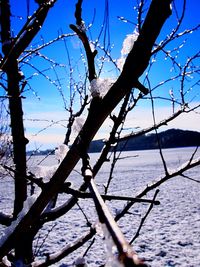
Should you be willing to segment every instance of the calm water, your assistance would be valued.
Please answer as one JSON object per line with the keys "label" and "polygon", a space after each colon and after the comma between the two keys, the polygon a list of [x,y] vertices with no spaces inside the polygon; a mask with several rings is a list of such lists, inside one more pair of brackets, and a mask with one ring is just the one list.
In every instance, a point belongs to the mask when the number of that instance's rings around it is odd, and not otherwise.
{"label": "calm water", "polygon": [[[200,266],[200,183],[195,182],[182,177],[176,177],[169,181],[159,187],[160,191],[157,199],[162,203],[158,206],[155,206],[148,217],[141,231],[140,235],[133,244],[133,246],[140,256],[145,258],[147,263],[151,266],[178,266],[185,267]],[[133,197],[145,189],[148,184],[163,176],[164,171],[158,150],[148,150],[146,151],[134,151],[122,153],[121,158],[118,162],[109,189],[109,194],[129,196]],[[86,233],[88,229],[82,212],[80,212],[79,207],[75,206],[70,212],[61,218],[44,226],[41,232],[37,237],[35,241],[37,256],[41,257],[48,252],[55,252],[67,244],[80,237]],[[136,232],[142,218],[146,213],[149,205],[139,204],[135,204],[130,211],[131,214],[126,216],[119,221],[120,226],[127,239],[130,241]],[[182,148],[180,149],[167,149],[163,151],[166,162],[169,169],[176,169],[185,162],[189,160],[194,148]],[[97,236],[96,241],[87,255],[87,261],[90,266],[99,266],[105,258],[104,243],[101,237]],[[1,209],[8,211],[12,208],[11,199],[12,198],[13,186],[11,181],[4,178],[1,180],[0,197],[0,203]],[[80,200],[79,204],[91,223],[96,223],[97,219],[92,200]],[[101,192],[104,192],[104,186],[107,182],[110,164],[108,161],[96,177],[96,182]],[[119,201],[113,201],[108,203],[113,214],[119,213],[126,203]],[[69,178],[75,189],[82,183],[82,177],[74,170]],[[70,257],[61,262],[71,263],[87,249],[88,244]],[[36,156],[29,161],[30,168],[34,171],[35,167],[41,161],[42,157]],[[187,175],[200,181],[199,167],[187,172]],[[50,166],[57,163],[55,159],[52,155],[48,160],[43,161],[41,165]],[[63,194],[59,197],[59,203],[64,203],[69,197]],[[91,154],[91,161],[93,165],[98,158],[98,154]],[[146,196],[148,198],[152,197],[153,191]],[[80,171],[80,162],[76,169]],[[59,262],[58,264],[54,266],[60,266]]]}

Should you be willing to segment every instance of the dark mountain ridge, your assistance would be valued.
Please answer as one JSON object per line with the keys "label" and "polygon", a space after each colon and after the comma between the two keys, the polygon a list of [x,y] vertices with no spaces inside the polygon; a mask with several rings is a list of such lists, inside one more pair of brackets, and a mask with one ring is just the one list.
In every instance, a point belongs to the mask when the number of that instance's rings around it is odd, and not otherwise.
{"label": "dark mountain ridge", "polygon": [[[163,148],[189,147],[190,146],[199,146],[200,144],[200,132],[194,131],[175,129],[169,129],[158,134],[160,142]],[[121,150],[123,148],[124,151],[137,150],[158,149],[158,146],[156,134],[152,133],[154,134],[149,134],[143,135],[136,137],[133,136],[129,138],[129,140],[119,142],[117,150]],[[104,145],[104,143],[102,139],[98,140],[95,140],[91,142],[89,149],[89,153],[97,152],[101,151]],[[44,151],[29,151],[28,150],[27,155],[41,155],[54,154],[54,150],[50,149],[48,149]]]}
{"label": "dark mountain ridge", "polygon": [[[158,133],[159,138],[162,148],[173,148],[180,147],[199,146],[200,144],[200,133],[195,131],[184,130],[176,129],[171,129]],[[128,142],[126,141],[121,141],[118,146],[118,150],[122,150],[122,146],[124,151],[137,150],[158,149],[158,144],[156,134],[152,133],[154,134],[149,134],[136,137],[133,137],[135,136],[129,138]],[[95,152],[100,152],[104,145],[104,144],[103,140],[94,140],[91,144],[89,150],[90,153]]]}

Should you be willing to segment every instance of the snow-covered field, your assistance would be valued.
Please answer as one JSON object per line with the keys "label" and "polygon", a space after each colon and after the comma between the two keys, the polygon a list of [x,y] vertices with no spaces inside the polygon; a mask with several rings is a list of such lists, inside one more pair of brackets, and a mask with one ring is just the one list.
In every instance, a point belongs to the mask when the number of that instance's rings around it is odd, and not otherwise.
{"label": "snow-covered field", "polygon": [[[172,266],[191,267],[196,267],[200,265],[200,184],[182,177],[176,177],[160,186],[160,191],[157,198],[161,203],[159,206],[154,206],[143,227],[139,236],[133,244],[134,249],[136,250],[140,257],[144,258],[149,265],[155,267],[168,267]],[[122,153],[123,159],[119,160],[110,187],[109,194],[129,196],[133,197],[143,190],[152,181],[162,176],[164,172],[158,151],[153,150],[149,151],[134,151]],[[70,212],[56,221],[46,224],[36,238],[35,243],[35,252],[38,257],[43,257],[48,253],[59,251],[63,247],[81,237],[88,231],[87,225],[83,214],[77,205]],[[148,208],[148,204],[135,204],[131,209],[129,214],[122,218],[118,223],[126,238],[130,241],[136,232],[142,218],[145,214]],[[87,252],[86,261],[89,266],[99,266],[104,263],[107,253],[105,247],[104,241],[101,235],[96,235],[96,239],[90,250]],[[194,148],[182,148],[180,149],[169,149],[163,150],[165,158],[170,169],[176,169],[184,162],[188,160]],[[12,185],[13,184],[2,178],[0,192],[0,206],[1,210],[8,211],[11,209]],[[80,200],[79,204],[90,222],[94,224],[98,221],[92,200]],[[72,266],[74,261],[85,252],[89,243],[82,247],[82,248],[55,265],[56,266]],[[106,164],[96,177],[96,182],[102,193],[104,189],[104,185],[107,181],[109,170],[109,163]],[[113,214],[117,214],[123,208],[126,203],[121,201],[107,202]],[[73,187],[78,188],[82,181],[82,177],[77,172],[73,172],[69,179],[73,183]],[[200,168],[198,167],[187,173],[187,175],[200,181]],[[52,157],[45,161],[41,165],[51,166],[55,163],[55,159]],[[37,165],[42,157],[35,157],[29,164],[33,167]],[[58,201],[62,203],[67,200],[68,196],[62,194]],[[97,158],[98,154],[91,154],[91,161],[94,163]],[[152,197],[153,193],[151,193],[146,196],[148,198]]]}

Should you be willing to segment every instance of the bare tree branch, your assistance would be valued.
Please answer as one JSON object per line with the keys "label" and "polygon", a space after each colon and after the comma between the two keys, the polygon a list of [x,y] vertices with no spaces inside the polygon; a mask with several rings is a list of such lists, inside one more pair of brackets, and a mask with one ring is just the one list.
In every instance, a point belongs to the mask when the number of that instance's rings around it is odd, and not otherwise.
{"label": "bare tree branch", "polygon": [[6,49],[6,55],[2,61],[1,60],[0,69],[1,69],[5,70],[10,63],[9,64],[10,59],[14,59],[12,58],[18,59],[19,57],[24,51],[28,46],[38,32],[41,28],[45,20],[49,10],[54,4],[57,0],[47,1],[44,5],[40,5],[36,12],[29,18],[28,18],[26,23],[17,36],[14,40],[10,38],[10,42]]}
{"label": "bare tree branch", "polygon": [[73,252],[74,251],[81,247],[84,244],[93,237],[96,232],[95,228],[91,228],[89,233],[86,234],[72,243],[73,244],[69,244],[58,252],[54,253],[56,254],[48,255],[50,256],[45,259],[47,260],[41,261],[36,262],[38,261],[32,263],[32,267],[46,267],[58,262],[58,261],[62,259]]}
{"label": "bare tree branch", "polygon": [[119,256],[118,254],[118,259],[120,263],[121,263],[126,267],[131,267],[138,266],[143,267],[147,266],[137,257],[137,255],[129,245],[125,239],[122,233],[118,227],[110,212],[107,207],[98,191],[98,190],[94,181],[92,172],[89,163],[87,155],[86,154],[85,159],[83,156],[83,165],[82,170],[85,181],[87,182],[95,204],[97,213],[99,218],[99,221],[103,224],[105,224],[108,231],[112,239],[118,250]]}

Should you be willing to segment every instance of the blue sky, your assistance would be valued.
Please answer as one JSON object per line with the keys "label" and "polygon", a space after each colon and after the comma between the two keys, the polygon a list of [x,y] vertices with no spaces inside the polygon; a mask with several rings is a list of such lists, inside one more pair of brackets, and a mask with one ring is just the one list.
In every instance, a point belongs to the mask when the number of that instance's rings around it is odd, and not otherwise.
{"label": "blue sky", "polygon": [[[23,99],[26,134],[30,140],[29,149],[40,147],[42,149],[56,146],[63,142],[66,129],[67,112],[64,109],[64,105],[60,92],[61,88],[67,105],[69,104],[69,63],[67,55],[66,46],[67,45],[70,57],[70,62],[73,68],[74,76],[78,77],[84,69],[82,61],[80,59],[82,45],[77,37],[66,38],[66,44],[62,41],[58,42],[54,45],[40,51],[43,57],[33,59],[22,66],[22,70],[29,79],[29,90],[25,93],[26,99]],[[113,46],[111,53],[113,59],[117,59],[121,57],[121,48],[126,35],[134,32],[137,13],[134,9],[135,1],[110,0],[109,5],[110,45]],[[75,22],[74,15],[75,1],[58,0],[54,7],[50,10],[49,15],[42,29],[32,43],[33,47],[49,41],[62,33],[73,33],[68,25]],[[85,0],[83,3],[83,18],[86,25],[90,24],[94,17],[94,22],[88,34],[93,41],[95,41],[101,29],[104,13],[104,1],[93,0]],[[37,6],[32,0],[28,1],[24,0],[19,1],[11,0],[12,22],[13,35],[15,36],[26,20],[27,15],[31,15]],[[144,101],[136,109],[134,113],[128,117],[127,127],[133,128],[138,127],[142,128],[152,124],[152,115],[149,111],[150,105],[148,101]],[[159,56],[150,74],[152,86],[162,81],[168,77],[171,64],[169,60],[164,60],[164,56]],[[199,19],[200,1],[188,0],[186,11],[185,20],[180,31],[194,26],[199,23]],[[181,64],[186,58],[199,49],[199,33],[195,32],[194,34],[190,34],[190,38],[179,52],[183,54],[178,56]],[[200,131],[199,115],[194,116],[194,114],[179,119],[169,127],[173,127]],[[164,101],[158,101],[156,104],[159,109],[157,116],[158,121],[163,118],[164,114],[170,114],[169,105]],[[158,39],[158,42],[169,33],[175,24],[176,20],[172,16],[165,25]],[[101,76],[114,77],[119,74],[111,63],[106,63]],[[159,94],[164,97],[169,96],[169,89],[173,89],[178,91],[179,83],[173,81],[165,87],[160,89]],[[104,136],[104,132],[111,128],[108,120],[96,138],[100,138]],[[178,12],[181,8],[183,0],[176,0]],[[194,92],[190,92],[188,95],[191,99],[197,95],[197,87]],[[126,18],[131,23],[126,23],[118,19],[117,16]],[[174,45],[181,45],[185,37],[179,41],[174,43]],[[54,66],[53,61],[60,63],[60,66]],[[33,69],[29,64],[33,64],[38,69]],[[38,70],[43,72],[43,77],[39,75]],[[199,97],[196,97],[194,101],[199,103]],[[56,74],[59,76],[59,83],[57,80]],[[44,58],[51,58],[51,62]],[[26,6],[29,1],[29,10]],[[49,127],[52,123],[54,127]],[[99,58],[101,53],[99,50]],[[75,109],[79,106],[75,105]]]}

